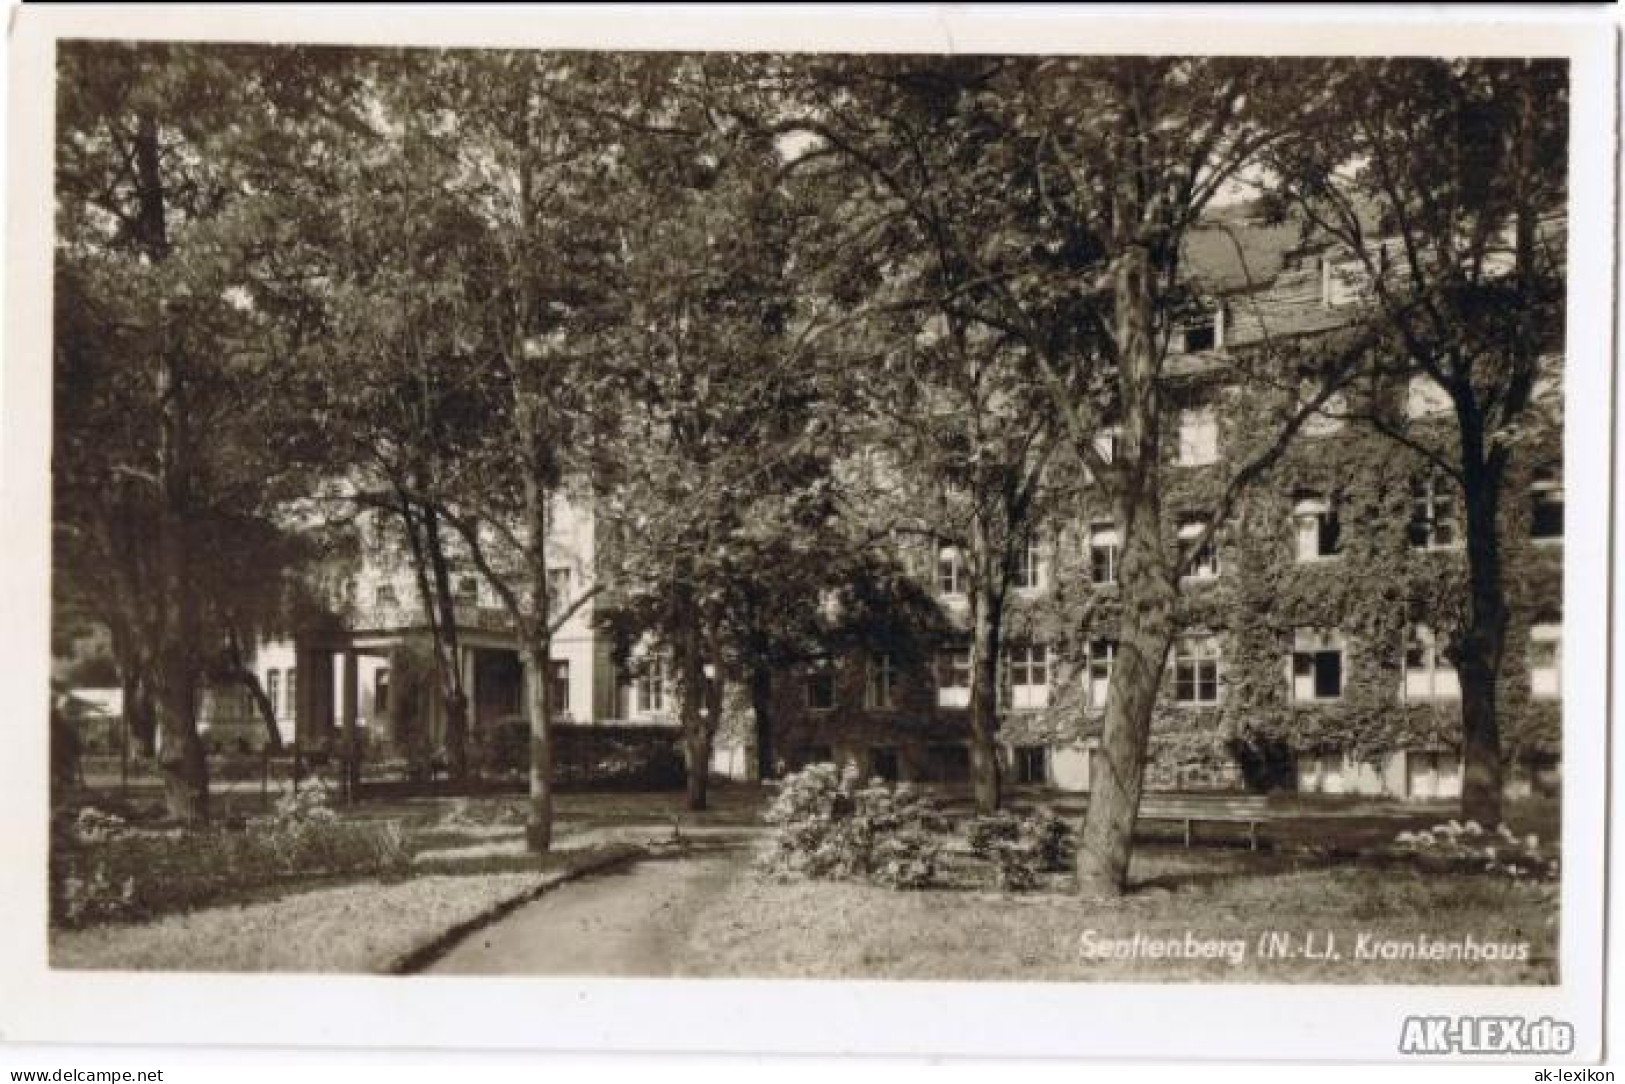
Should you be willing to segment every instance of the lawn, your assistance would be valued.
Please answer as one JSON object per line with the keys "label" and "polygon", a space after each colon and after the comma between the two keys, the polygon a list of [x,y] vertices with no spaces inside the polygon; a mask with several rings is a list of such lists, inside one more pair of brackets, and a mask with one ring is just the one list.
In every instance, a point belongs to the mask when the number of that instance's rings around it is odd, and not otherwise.
{"label": "lawn", "polygon": [[[1409,867],[1332,862],[1236,851],[1147,849],[1135,860],[1135,889],[1119,904],[1084,904],[1057,886],[1052,891],[1016,895],[980,890],[899,891],[848,882],[771,882],[746,872],[720,905],[695,916],[678,973],[699,976],[767,978],[981,979],[1128,982],[1389,983],[1404,984],[1547,984],[1557,982],[1558,887],[1473,874],[1424,873]],[[1484,943],[1527,945],[1523,961],[1406,958],[1425,937],[1420,955],[1464,956],[1470,939],[1482,955]],[[1260,956],[1261,942],[1277,948],[1276,956]],[[1175,947],[1154,956],[1165,941]]]}
{"label": "lawn", "polygon": [[528,898],[575,874],[580,868],[622,860],[628,850],[607,848],[561,852],[530,861],[528,870],[464,870],[458,874],[436,873],[393,882],[373,880],[273,894],[248,902],[165,916],[140,925],[106,924],[79,930],[52,930],[48,943],[52,967],[71,969],[204,971],[281,971],[343,973],[389,972],[441,940],[447,933]]}
{"label": "lawn", "polygon": [[[1557,978],[1557,885],[1481,874],[1421,871],[1408,862],[1373,857],[1401,831],[1447,820],[1449,808],[1306,801],[1292,819],[1271,824],[1265,849],[1255,854],[1223,840],[1223,826],[1190,851],[1168,845],[1160,832],[1148,833],[1136,853],[1133,891],[1119,903],[1087,906],[1068,894],[1069,874],[1048,874],[1040,891],[1012,894],[990,890],[986,872],[949,878],[950,887],[914,892],[848,882],[773,882],[756,875],[743,855],[723,880],[727,888],[685,918],[671,951],[673,973],[695,976],[833,978],[1505,984],[1553,983]],[[344,821],[392,821],[402,827],[411,865],[389,876],[315,877],[221,893],[190,912],[51,932],[53,966],[115,969],[384,971],[448,931],[572,875],[582,862],[618,858],[627,844],[673,854],[672,824],[689,840],[761,824],[762,791],[747,785],[715,788],[711,811],[689,814],[680,792],[564,794],[558,802],[558,846],[575,853],[538,859],[523,852],[523,798],[499,797],[382,800],[343,810]],[[1556,803],[1518,803],[1508,817],[1518,831],[1556,838]],[[1511,960],[1466,960],[1484,944],[1523,946]],[[1055,796],[1017,794],[1017,808]],[[942,804],[958,812],[959,795],[946,794]]]}

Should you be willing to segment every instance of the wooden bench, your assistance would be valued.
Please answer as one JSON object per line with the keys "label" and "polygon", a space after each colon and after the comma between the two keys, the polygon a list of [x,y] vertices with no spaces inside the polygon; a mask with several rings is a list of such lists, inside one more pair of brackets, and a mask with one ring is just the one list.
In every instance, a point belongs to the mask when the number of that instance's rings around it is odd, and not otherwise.
{"label": "wooden bench", "polygon": [[1269,807],[1268,798],[1262,795],[1200,795],[1151,793],[1142,796],[1138,820],[1184,823],[1184,843],[1187,848],[1192,844],[1194,824],[1201,822],[1245,824],[1250,850],[1258,850],[1259,826],[1277,816]]}

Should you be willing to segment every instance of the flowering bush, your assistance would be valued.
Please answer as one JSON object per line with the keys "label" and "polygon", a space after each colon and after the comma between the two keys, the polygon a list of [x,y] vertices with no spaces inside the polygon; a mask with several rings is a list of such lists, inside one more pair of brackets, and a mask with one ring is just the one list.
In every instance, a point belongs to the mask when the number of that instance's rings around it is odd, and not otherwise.
{"label": "flowering bush", "polygon": [[967,823],[965,831],[967,844],[972,852],[992,865],[996,886],[1007,891],[1024,891],[1037,886],[1040,872],[1059,872],[1069,866],[1074,844],[1071,828],[1048,808],[1041,808],[1033,816],[1022,817],[1007,811],[974,818]]}
{"label": "flowering bush", "polygon": [[1402,832],[1395,838],[1394,850],[1428,864],[1519,879],[1527,877],[1542,880],[1556,880],[1560,872],[1560,859],[1555,849],[1544,848],[1538,836],[1533,833],[1520,837],[1504,824],[1490,832],[1471,819],[1464,823],[1452,820],[1433,828],[1414,832]]}
{"label": "flowering bush", "polygon": [[786,777],[764,818],[778,830],[764,866],[771,875],[782,877],[801,876],[816,879],[868,879],[891,887],[918,888],[933,884],[947,823],[934,806],[906,784],[892,787],[876,779],[864,785],[856,768],[819,763]]}
{"label": "flowering bush", "polygon": [[405,869],[411,859],[404,835],[396,822],[345,822],[328,805],[324,788],[306,785],[297,793],[285,791],[269,816],[250,821],[245,831],[220,828],[151,830],[133,827],[118,817],[88,807],[70,816],[63,811],[54,825],[50,866],[52,920],[66,926],[98,921],[134,919],[202,904],[230,892],[263,887],[293,879],[341,875],[382,875]]}

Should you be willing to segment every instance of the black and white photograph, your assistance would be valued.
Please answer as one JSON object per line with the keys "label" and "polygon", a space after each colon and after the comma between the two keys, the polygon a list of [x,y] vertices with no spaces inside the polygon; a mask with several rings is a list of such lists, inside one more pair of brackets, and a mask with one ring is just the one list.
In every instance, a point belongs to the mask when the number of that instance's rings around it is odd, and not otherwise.
{"label": "black and white photograph", "polygon": [[[1416,1025],[1425,1014],[1528,1013],[1499,1054],[1596,1058],[1601,980],[1613,259],[1599,53],[1559,26],[1436,50],[1396,26],[1251,52],[1240,31],[1107,49],[1074,26],[1014,46],[751,43],[685,46],[120,32],[108,18],[92,33],[48,21],[37,64],[12,68],[12,110],[37,109],[47,159],[11,148],[13,231],[9,308],[37,337],[7,360],[6,443],[32,442],[40,575],[22,582],[45,618],[9,698],[28,737],[26,877],[40,895],[8,937],[62,990],[104,975],[221,1002],[366,975],[449,1005],[492,980],[638,980],[652,1004],[742,989],[970,996],[1101,999],[1126,984],[1147,1007],[1246,998],[1307,1013],[1320,990],[1388,1006],[1369,1057],[1485,1055],[1484,1034]],[[1146,1020],[1133,1039],[1056,1035],[1058,1048],[1159,1054]],[[0,1029],[61,1036],[37,1006]],[[559,1023],[515,1042],[576,1047]],[[1268,1057],[1266,1029],[1227,1040]],[[1450,988],[1449,1010],[1404,1000]],[[407,1044],[359,1029],[340,1043]]]}

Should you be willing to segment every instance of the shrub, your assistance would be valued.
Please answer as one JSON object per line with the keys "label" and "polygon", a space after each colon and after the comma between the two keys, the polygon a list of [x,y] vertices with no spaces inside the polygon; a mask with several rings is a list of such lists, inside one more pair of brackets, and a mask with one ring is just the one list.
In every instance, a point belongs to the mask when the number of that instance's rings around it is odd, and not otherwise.
{"label": "shrub", "polygon": [[245,831],[222,828],[149,830],[133,828],[121,819],[87,808],[54,824],[50,871],[52,920],[64,926],[111,920],[136,919],[204,904],[229,893],[271,886],[288,880],[341,875],[384,875],[405,869],[411,860],[403,833],[396,822],[345,822],[328,808],[324,788],[314,785],[283,793],[271,815],[249,822]]}
{"label": "shrub", "polygon": [[470,736],[470,766],[480,775],[497,777],[524,773],[529,769],[531,736],[528,720],[522,716],[509,716],[482,727],[474,727]]}
{"label": "shrub", "polygon": [[1048,807],[1040,807],[1029,821],[1028,829],[1035,843],[1041,869],[1051,872],[1060,872],[1072,868],[1076,854],[1076,839],[1074,831],[1068,823]]}
{"label": "shrub", "polygon": [[1560,859],[1555,849],[1543,848],[1540,839],[1534,833],[1520,838],[1504,823],[1492,832],[1473,821],[1462,822],[1452,821],[1416,832],[1401,832],[1394,841],[1395,852],[1412,858],[1423,865],[1456,871],[1485,873],[1517,879],[1557,880],[1560,873]]}
{"label": "shrub", "polygon": [[1071,829],[1062,819],[1046,808],[1041,808],[1033,816],[1022,817],[1007,811],[971,819],[965,826],[966,843],[972,852],[992,865],[996,887],[1008,891],[1024,891],[1037,886],[1040,873],[1061,871],[1069,867],[1075,845]]}
{"label": "shrub", "polygon": [[816,879],[867,879],[890,887],[919,888],[934,884],[947,823],[934,806],[905,783],[894,788],[876,779],[862,786],[858,770],[821,762],[786,777],[764,818],[777,828],[773,847],[766,859],[766,871],[777,877],[800,876]]}
{"label": "shrub", "polygon": [[880,839],[874,847],[871,876],[875,883],[898,889],[920,889],[930,887],[938,881],[942,838],[940,834],[914,828],[900,831]]}

